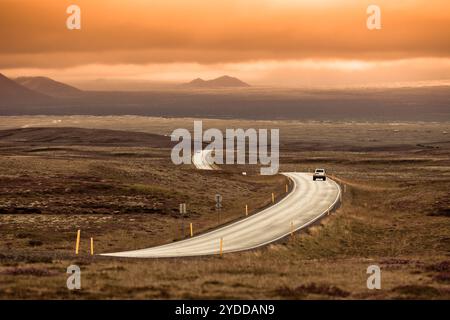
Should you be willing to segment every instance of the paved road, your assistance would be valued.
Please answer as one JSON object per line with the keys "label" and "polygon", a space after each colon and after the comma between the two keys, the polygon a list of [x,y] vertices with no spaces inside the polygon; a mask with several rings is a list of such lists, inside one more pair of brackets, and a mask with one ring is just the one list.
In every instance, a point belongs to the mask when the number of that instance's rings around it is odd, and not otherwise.
{"label": "paved road", "polygon": [[196,151],[192,157],[192,162],[194,166],[198,169],[203,170],[213,170],[217,169],[213,163],[211,158],[210,158],[212,150],[207,151],[204,150],[200,151]]}
{"label": "paved road", "polygon": [[271,243],[291,233],[291,222],[294,230],[299,230],[307,226],[324,215],[327,211],[340,197],[340,187],[330,179],[326,181],[313,181],[310,173],[294,173],[282,173],[292,180],[294,185],[291,192],[283,199],[274,205],[254,215],[218,229],[195,237],[152,248],[131,251],[103,254],[107,256],[145,258],[180,257],[190,256],[213,255],[218,254],[220,249],[220,239],[223,238],[223,252],[227,253],[251,249]]}

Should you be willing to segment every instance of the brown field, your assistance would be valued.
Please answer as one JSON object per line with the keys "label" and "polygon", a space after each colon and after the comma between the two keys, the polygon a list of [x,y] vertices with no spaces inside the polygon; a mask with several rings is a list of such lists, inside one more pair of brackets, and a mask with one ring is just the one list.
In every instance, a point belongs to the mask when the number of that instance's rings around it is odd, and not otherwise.
{"label": "brown field", "polygon": [[[142,248],[176,240],[188,234],[188,223],[192,221],[196,234],[215,227],[220,223],[214,207],[214,194],[222,193],[224,203],[220,224],[243,217],[245,203],[254,212],[270,203],[270,192],[276,192],[281,199],[286,181],[283,176],[262,177],[255,174],[257,168],[225,166],[218,172],[199,171],[190,166],[174,166],[170,160],[170,143],[165,136],[178,127],[193,128],[192,119],[172,119],[137,117],[0,117],[0,299],[7,299],[134,299],[216,298],[333,299],[450,299],[450,123],[407,122],[399,123],[206,120],[203,127],[280,128],[281,148],[281,171],[305,171],[322,166],[346,184],[343,207],[314,227],[280,243],[256,250],[217,257],[148,260],[114,259],[88,255],[89,238],[94,236],[96,253]],[[82,290],[74,292],[66,288],[66,268],[73,263],[82,269]],[[374,263],[382,269],[382,290],[366,289],[366,268]],[[74,255],[75,236],[78,229],[82,231],[81,254]],[[181,218],[177,208],[180,202],[187,203],[188,214]],[[239,173],[244,170],[250,172],[246,177]]]}

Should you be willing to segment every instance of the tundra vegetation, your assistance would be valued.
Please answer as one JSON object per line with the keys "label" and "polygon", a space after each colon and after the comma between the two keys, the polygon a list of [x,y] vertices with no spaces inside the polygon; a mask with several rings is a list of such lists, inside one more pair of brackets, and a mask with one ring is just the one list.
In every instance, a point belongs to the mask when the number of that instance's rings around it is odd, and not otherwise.
{"label": "tundra vegetation", "polygon": [[[174,129],[186,126],[192,119],[170,119],[139,117],[22,117],[1,118],[0,128],[0,298],[60,298],[64,299],[129,298],[182,298],[373,299],[396,298],[431,299],[450,298],[450,150],[448,122],[332,122],[204,120],[204,128],[280,128],[280,171],[310,171],[320,167],[347,185],[342,208],[313,227],[281,242],[253,251],[202,258],[142,260],[108,258],[89,255],[89,238],[94,237],[96,253],[142,248],[170,242],[182,238],[192,221],[197,233],[216,227],[215,194],[222,195],[221,222],[225,223],[244,216],[247,203],[251,214],[270,203],[273,191],[279,200],[285,192],[285,179],[282,175],[260,176],[258,165],[221,165],[221,171],[198,171],[191,165],[174,165],[170,160],[171,147],[170,134]],[[81,290],[68,291],[66,268],[77,264],[81,270]],[[367,290],[367,268],[372,265],[381,266],[381,290]],[[81,231],[80,255],[73,254],[77,229]],[[178,213],[179,203],[187,203],[185,216]]]}

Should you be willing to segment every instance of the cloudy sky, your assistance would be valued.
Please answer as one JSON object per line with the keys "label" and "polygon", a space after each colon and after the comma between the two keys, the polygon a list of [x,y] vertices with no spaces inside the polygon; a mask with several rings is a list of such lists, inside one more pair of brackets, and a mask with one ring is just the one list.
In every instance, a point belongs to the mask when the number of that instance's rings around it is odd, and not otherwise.
{"label": "cloudy sky", "polygon": [[[101,79],[182,83],[197,77],[210,78],[228,74],[257,85],[292,86],[387,84],[415,81],[437,83],[450,80],[450,2],[445,0],[253,0],[63,0],[0,0],[0,72],[12,77],[24,75],[43,75],[70,82]],[[369,31],[366,26],[368,4],[378,4],[382,11],[382,30]],[[82,30],[68,30],[66,26],[66,9],[72,3],[81,7]]]}

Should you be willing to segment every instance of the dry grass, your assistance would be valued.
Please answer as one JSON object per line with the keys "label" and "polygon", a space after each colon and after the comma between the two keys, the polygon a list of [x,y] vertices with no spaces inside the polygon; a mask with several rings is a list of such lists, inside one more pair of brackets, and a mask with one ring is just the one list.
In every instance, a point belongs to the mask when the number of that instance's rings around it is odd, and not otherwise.
{"label": "dry grass", "polygon": [[[0,298],[88,299],[93,298],[154,299],[177,298],[376,299],[450,299],[449,271],[450,233],[449,207],[450,171],[449,149],[441,135],[442,124],[407,124],[400,140],[385,131],[385,125],[366,124],[351,125],[327,124],[327,135],[336,134],[336,150],[328,150],[333,141],[325,145],[318,142],[316,151],[301,147],[304,143],[323,139],[313,134],[304,139],[290,123],[277,122],[287,140],[282,145],[282,170],[305,170],[320,166],[337,175],[347,185],[343,206],[338,212],[291,239],[256,250],[217,257],[148,260],[116,259],[88,256],[87,237],[95,235],[97,252],[139,248],[170,241],[180,236],[181,221],[176,213],[179,202],[186,201],[196,228],[205,230],[217,224],[217,216],[211,194],[223,193],[225,205],[222,219],[233,219],[242,215],[244,202],[251,202],[260,207],[270,202],[270,191],[276,187],[281,195],[285,181],[277,177],[261,180],[256,176],[242,177],[233,167],[220,172],[200,172],[187,167],[172,170],[167,163],[165,151],[130,148],[124,150],[101,148],[76,149],[77,154],[89,152],[91,157],[68,159],[73,150],[66,154],[43,152],[26,159],[22,154],[3,151],[0,163],[3,179],[19,185],[16,189],[3,186],[2,201],[23,201],[35,198],[53,200],[67,184],[73,189],[60,198],[67,202],[37,214],[6,213],[0,215]],[[136,210],[135,199],[145,196],[149,204],[164,201],[160,211],[133,213],[119,210],[116,214],[94,213],[89,205],[75,214],[56,210],[72,204],[75,209],[91,198],[90,204],[109,203],[125,193],[134,201],[117,201]],[[82,290],[77,293],[66,289],[66,267],[77,263],[82,269]],[[382,271],[382,290],[371,291],[366,288],[367,266],[378,264]],[[76,257],[73,253],[76,228],[83,229],[82,255]],[[377,149],[371,148],[369,141],[360,141],[364,130],[376,141]],[[129,154],[124,158],[116,159],[107,153],[121,152]],[[88,193],[76,188],[80,182],[91,187]],[[39,180],[49,192],[37,194]],[[23,184],[31,191],[25,195],[17,191]],[[72,168],[70,176],[65,175],[67,165]],[[104,181],[89,180],[100,175]],[[154,126],[166,126],[165,119]],[[431,149],[417,144],[438,146]],[[167,196],[167,191],[174,192],[172,197]],[[408,133],[418,132],[411,138]],[[138,156],[145,151],[146,157]]]}

